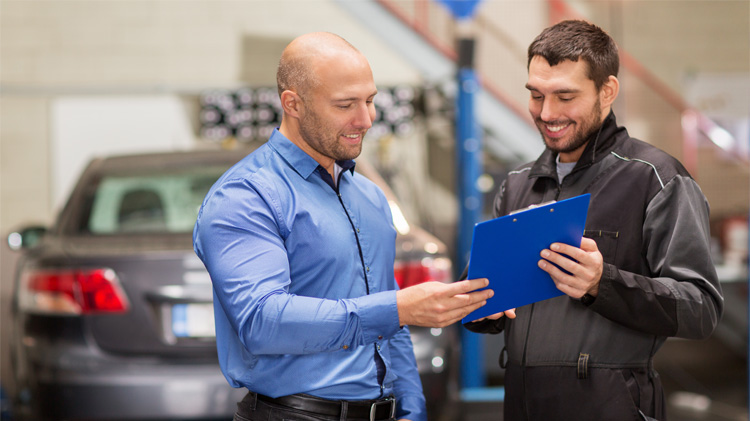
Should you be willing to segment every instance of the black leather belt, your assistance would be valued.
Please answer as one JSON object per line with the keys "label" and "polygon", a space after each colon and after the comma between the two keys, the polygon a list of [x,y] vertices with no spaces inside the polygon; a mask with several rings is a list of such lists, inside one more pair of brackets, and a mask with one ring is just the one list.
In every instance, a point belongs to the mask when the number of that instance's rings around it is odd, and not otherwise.
{"label": "black leather belt", "polygon": [[261,401],[295,409],[310,412],[315,414],[339,417],[345,412],[345,419],[359,419],[373,421],[385,421],[393,419],[395,415],[396,401],[393,396],[378,400],[354,401],[337,401],[324,399],[305,394],[298,394],[273,398],[259,394],[257,394],[257,399]]}

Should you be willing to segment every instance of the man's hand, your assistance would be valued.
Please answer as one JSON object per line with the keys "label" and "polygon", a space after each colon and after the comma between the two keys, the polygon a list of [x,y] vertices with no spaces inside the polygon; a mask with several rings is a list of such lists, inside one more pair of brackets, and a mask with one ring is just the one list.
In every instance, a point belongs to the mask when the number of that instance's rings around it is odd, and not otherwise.
{"label": "man's hand", "polygon": [[471,321],[474,322],[480,322],[486,320],[497,320],[504,316],[509,318],[512,319],[516,318],[516,312],[515,314],[516,309],[514,308],[515,309],[510,309],[503,312],[493,314],[479,319]]}
{"label": "man's hand", "polygon": [[447,326],[458,321],[476,309],[486,304],[486,300],[493,296],[493,291],[489,289],[478,291],[474,291],[485,287],[490,283],[486,278],[468,280],[447,284],[436,282],[428,282],[409,287],[397,292],[397,304],[400,325],[408,325],[432,327],[442,327]]}
{"label": "man's hand", "polygon": [[[539,267],[549,273],[557,288],[570,297],[578,299],[587,293],[595,297],[598,295],[599,285],[603,271],[603,259],[594,240],[583,237],[580,248],[555,242],[548,248],[541,252],[542,259],[538,262]],[[569,272],[570,274],[563,272],[560,267]]]}

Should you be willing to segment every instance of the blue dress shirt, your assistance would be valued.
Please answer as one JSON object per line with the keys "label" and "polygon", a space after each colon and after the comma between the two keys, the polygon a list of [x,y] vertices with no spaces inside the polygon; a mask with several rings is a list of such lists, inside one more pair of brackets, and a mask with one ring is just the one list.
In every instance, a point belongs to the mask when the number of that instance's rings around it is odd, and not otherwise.
{"label": "blue dress shirt", "polygon": [[399,326],[394,273],[395,235],[388,203],[382,191],[368,179],[353,171],[354,161],[339,162],[345,170],[341,172],[336,190],[329,175],[315,160],[275,130],[269,141],[226,172],[211,189],[203,202],[193,234],[194,249],[207,268],[213,282],[217,345],[221,369],[231,385],[274,397],[303,393],[334,400],[361,400],[393,395],[397,398],[397,418],[425,420],[425,404],[408,328]]}

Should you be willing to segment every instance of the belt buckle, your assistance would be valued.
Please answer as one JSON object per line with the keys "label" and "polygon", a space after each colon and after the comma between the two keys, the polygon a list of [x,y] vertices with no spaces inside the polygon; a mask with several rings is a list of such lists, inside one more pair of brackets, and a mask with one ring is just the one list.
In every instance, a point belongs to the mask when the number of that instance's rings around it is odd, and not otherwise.
{"label": "belt buckle", "polygon": [[389,397],[384,400],[373,402],[370,409],[370,416],[369,421],[376,421],[376,413],[378,405],[385,404],[390,405],[390,412],[389,419],[393,419],[395,415],[395,398]]}

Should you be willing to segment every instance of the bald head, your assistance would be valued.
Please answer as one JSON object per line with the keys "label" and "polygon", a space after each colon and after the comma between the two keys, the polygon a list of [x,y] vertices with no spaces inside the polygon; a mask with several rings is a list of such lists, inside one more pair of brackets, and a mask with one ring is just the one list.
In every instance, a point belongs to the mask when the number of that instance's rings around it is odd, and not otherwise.
{"label": "bald head", "polygon": [[317,77],[318,67],[334,59],[342,59],[349,55],[362,55],[356,48],[340,36],[326,32],[315,32],[300,36],[292,41],[283,51],[277,71],[277,84],[279,95],[286,90],[292,90],[303,96],[320,83]]}
{"label": "bald head", "polygon": [[377,90],[369,63],[362,53],[339,36],[329,33],[316,32],[295,38],[284,50],[278,68],[277,78],[280,100],[283,111],[279,132],[314,159],[333,176],[335,161],[354,159],[360,154],[364,136],[376,117],[374,100]]}

